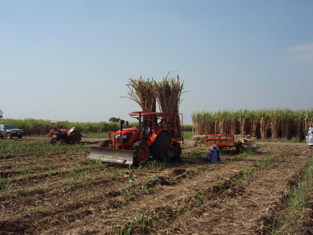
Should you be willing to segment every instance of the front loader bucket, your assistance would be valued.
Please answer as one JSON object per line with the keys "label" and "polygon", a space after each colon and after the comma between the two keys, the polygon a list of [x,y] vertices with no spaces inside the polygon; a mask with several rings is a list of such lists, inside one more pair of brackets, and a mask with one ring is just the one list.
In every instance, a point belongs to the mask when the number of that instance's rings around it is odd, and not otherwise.
{"label": "front loader bucket", "polygon": [[129,150],[117,149],[108,148],[102,147],[92,147],[90,154],[87,158],[87,159],[92,160],[99,160],[104,162],[108,162],[115,163],[132,165],[133,163],[133,152]]}

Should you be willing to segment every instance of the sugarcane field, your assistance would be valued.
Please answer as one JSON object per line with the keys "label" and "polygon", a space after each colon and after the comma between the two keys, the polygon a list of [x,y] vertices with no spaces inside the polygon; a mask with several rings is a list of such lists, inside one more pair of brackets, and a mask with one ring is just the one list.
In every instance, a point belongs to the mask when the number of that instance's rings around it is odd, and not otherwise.
{"label": "sugarcane field", "polygon": [[[141,111],[128,110],[131,121],[120,120],[113,123],[72,123],[64,121],[20,120],[0,119],[0,124],[9,123],[23,130],[18,137],[2,134],[0,141],[0,234],[313,234],[313,167],[312,146],[310,138],[313,111],[281,109],[208,112],[180,113],[179,108],[184,92],[184,82],[178,77],[172,78],[167,75],[161,82],[151,79],[129,79],[127,84],[129,91],[125,98],[133,101],[140,106]],[[192,115],[192,125],[183,124],[184,115]],[[218,160],[212,161],[211,151],[218,154]]]}
{"label": "sugarcane field", "polygon": [[133,167],[86,160],[91,147],[100,140],[93,138],[83,138],[80,144],[72,145],[52,145],[45,137],[26,137],[22,139],[1,140],[1,217],[0,222],[1,234],[186,234],[201,234],[205,231],[210,234],[271,234],[274,227],[288,223],[285,233],[300,234],[310,234],[312,230],[312,178],[305,178],[312,176],[312,149],[304,143],[264,142],[255,142],[252,148],[238,154],[233,149],[221,150],[221,162],[217,164],[207,164],[202,160],[207,153],[207,147],[198,145],[194,148],[194,141],[186,140],[183,146],[181,163],[172,163],[149,161],[145,166]]}

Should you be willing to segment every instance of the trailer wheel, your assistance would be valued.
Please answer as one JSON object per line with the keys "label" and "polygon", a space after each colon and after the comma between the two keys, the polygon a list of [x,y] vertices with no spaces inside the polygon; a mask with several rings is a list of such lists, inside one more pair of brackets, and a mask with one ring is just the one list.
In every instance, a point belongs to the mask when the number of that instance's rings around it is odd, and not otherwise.
{"label": "trailer wheel", "polygon": [[243,151],[244,149],[243,145],[241,144],[243,143],[240,143],[236,145],[236,152],[238,153]]}
{"label": "trailer wheel", "polygon": [[167,158],[167,154],[169,147],[171,144],[171,138],[167,132],[161,132],[152,146],[152,153],[153,157],[160,161],[165,161]]}
{"label": "trailer wheel", "polygon": [[134,157],[134,161],[136,165],[142,164],[146,164],[149,158],[150,153],[150,149],[148,145],[145,141],[139,141],[135,143],[133,147]]}

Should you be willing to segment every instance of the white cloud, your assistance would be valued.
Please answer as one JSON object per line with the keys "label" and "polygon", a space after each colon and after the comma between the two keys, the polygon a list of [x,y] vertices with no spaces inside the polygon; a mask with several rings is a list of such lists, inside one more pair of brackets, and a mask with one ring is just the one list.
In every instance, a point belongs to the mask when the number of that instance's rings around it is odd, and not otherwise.
{"label": "white cloud", "polygon": [[304,61],[311,62],[313,63],[313,43],[305,43],[291,47],[287,49],[287,53],[291,55],[293,58]]}

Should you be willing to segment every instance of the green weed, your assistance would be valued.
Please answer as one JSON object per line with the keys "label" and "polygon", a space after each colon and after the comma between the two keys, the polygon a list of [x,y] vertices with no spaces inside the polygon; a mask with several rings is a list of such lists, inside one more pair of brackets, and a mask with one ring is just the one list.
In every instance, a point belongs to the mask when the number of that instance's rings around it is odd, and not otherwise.
{"label": "green weed", "polygon": [[79,182],[78,179],[77,181],[78,175],[77,176],[76,172],[74,172],[73,177],[70,179],[67,175],[66,180],[67,178],[66,182],[68,186],[74,186],[80,183]]}
{"label": "green weed", "polygon": [[194,197],[196,201],[198,207],[199,206],[202,204],[203,204],[204,197],[205,195],[205,191],[203,190],[199,190],[201,191],[198,191]]}
{"label": "green weed", "polygon": [[163,169],[167,167],[167,163],[165,162],[161,162],[154,160],[152,162],[145,166],[149,169]]}
{"label": "green weed", "polygon": [[121,171],[115,168],[110,168],[111,177],[114,181],[117,177],[121,176]]}
{"label": "green weed", "polygon": [[8,199],[13,191],[15,187],[11,182],[12,180],[12,176],[7,178],[2,178],[0,175],[0,183],[1,195],[4,199]]}
{"label": "green weed", "polygon": [[164,228],[165,223],[164,225],[165,213],[165,212],[162,207],[159,197],[156,190],[154,190],[154,192],[157,198],[159,205],[161,213],[162,220],[161,221]]}
{"label": "green weed", "polygon": [[35,214],[36,220],[39,220],[40,218],[40,211],[38,205],[38,201],[36,201],[36,207]]}
{"label": "green weed", "polygon": [[63,214],[68,211],[70,211],[69,200],[67,200],[67,201],[63,206],[62,210],[62,214]]}
{"label": "green weed", "polygon": [[133,192],[132,193],[132,188],[133,187],[129,186],[125,189],[125,194],[129,197],[131,197]]}

